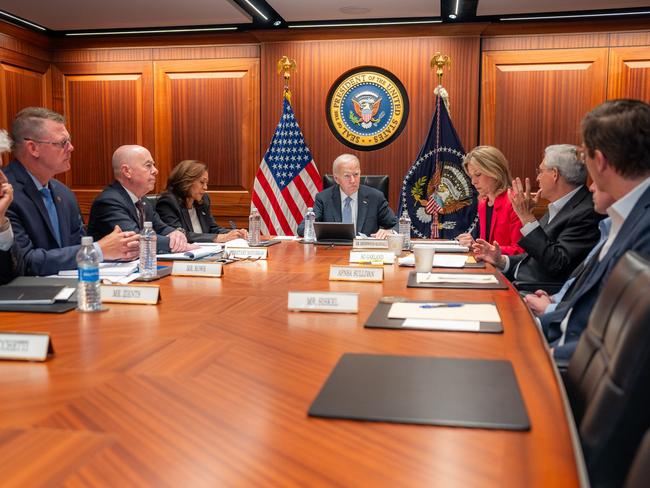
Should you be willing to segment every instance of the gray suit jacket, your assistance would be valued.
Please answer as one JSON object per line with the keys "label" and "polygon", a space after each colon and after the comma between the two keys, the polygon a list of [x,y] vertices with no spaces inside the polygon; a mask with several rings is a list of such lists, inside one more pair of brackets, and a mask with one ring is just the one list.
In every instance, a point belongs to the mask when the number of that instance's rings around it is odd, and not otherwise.
{"label": "gray suit jacket", "polygon": [[[369,236],[381,228],[392,229],[397,225],[397,219],[382,192],[364,185],[360,185],[358,193],[356,231]],[[317,222],[342,222],[340,185],[334,185],[317,194],[313,207]],[[297,231],[299,236],[304,236],[304,220],[298,227]]]}

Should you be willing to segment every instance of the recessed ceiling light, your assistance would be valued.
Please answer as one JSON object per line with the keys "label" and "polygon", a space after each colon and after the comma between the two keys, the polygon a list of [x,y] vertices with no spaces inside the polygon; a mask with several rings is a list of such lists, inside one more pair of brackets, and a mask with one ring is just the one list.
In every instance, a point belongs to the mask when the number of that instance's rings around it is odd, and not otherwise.
{"label": "recessed ceiling light", "polygon": [[458,17],[454,14],[449,14],[449,18],[452,19],[452,20],[457,18]]}
{"label": "recessed ceiling light", "polygon": [[344,6],[339,9],[340,12],[345,14],[354,15],[366,14],[370,12],[372,10],[369,8],[364,7],[348,6]]}

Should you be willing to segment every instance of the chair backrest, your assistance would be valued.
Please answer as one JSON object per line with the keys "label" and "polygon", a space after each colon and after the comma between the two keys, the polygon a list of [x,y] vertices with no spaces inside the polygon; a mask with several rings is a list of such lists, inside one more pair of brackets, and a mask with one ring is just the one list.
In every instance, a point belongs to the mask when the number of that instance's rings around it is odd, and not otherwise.
{"label": "chair backrest", "polygon": [[143,197],[145,201],[146,199],[147,204],[151,206],[151,208],[155,209],[156,207],[157,202],[160,196],[160,194],[148,194]]}
{"label": "chair backrest", "polygon": [[648,486],[648,481],[650,478],[650,428],[646,433],[638,449],[627,477],[625,484],[625,488],[644,488]]}
{"label": "chair backrest", "polygon": [[[389,199],[389,175],[362,175],[360,179],[360,184],[372,187],[382,192],[387,200]],[[323,177],[323,189],[327,188],[336,184],[333,175],[329,174],[325,174]]]}
{"label": "chair backrest", "polygon": [[630,251],[619,260],[603,288],[591,314],[588,325],[582,335],[566,372],[565,383],[580,436],[584,455],[592,486],[621,486],[637,447],[650,422],[650,262],[638,253]]}

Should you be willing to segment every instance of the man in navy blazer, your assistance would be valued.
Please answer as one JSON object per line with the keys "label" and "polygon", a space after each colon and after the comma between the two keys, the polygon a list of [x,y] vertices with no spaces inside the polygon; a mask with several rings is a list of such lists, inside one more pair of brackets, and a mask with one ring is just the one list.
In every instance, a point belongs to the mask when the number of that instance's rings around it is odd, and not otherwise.
{"label": "man in navy blazer", "polygon": [[89,221],[88,232],[96,239],[103,237],[116,226],[140,234],[144,221],[151,221],[153,228],[157,234],[157,253],[182,252],[198,247],[188,243],[185,234],[180,230],[169,226],[162,221],[154,208],[143,197],[154,188],[158,171],[150,153],[146,148],[136,145],[125,145],[120,147],[113,153],[112,164],[115,181],[105,188],[92,204]]}
{"label": "man in navy blazer", "polygon": [[607,212],[612,221],[612,226],[607,240],[589,268],[579,278],[569,301],[552,312],[544,315],[540,319],[544,331],[554,350],[556,360],[565,361],[572,356],[582,331],[586,328],[590,314],[599,295],[603,284],[622,255],[630,249],[650,257],[650,104],[641,101],[621,99],[605,102],[588,113],[582,121],[583,151],[586,166],[595,184],[615,200]]}
{"label": "man in navy blazer", "polygon": [[[359,183],[361,174],[359,158],[350,154],[342,154],[334,160],[332,173],[337,184],[322,191],[316,195],[313,209],[316,217],[316,222],[355,222],[355,233],[380,238],[385,238],[397,224],[397,220],[382,192]],[[299,236],[304,236],[304,220],[298,227],[297,231]]]}
{"label": "man in navy blazer", "polygon": [[[30,107],[20,111],[12,123],[12,134],[15,159],[5,168],[5,173],[14,190],[14,198],[7,212],[13,231],[17,247],[27,275],[47,275],[76,268],[76,254],[79,249],[81,238],[85,233],[77,201],[70,189],[53,177],[70,169],[71,154],[74,149],[62,115],[44,108]],[[138,256],[138,236],[115,227],[104,239],[94,243],[101,259],[132,259]]]}

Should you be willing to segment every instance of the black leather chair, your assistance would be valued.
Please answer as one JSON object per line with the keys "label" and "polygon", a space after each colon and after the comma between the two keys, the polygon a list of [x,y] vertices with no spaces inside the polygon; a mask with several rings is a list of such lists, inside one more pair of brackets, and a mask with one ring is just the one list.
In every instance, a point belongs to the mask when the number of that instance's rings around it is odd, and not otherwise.
{"label": "black leather chair", "polygon": [[650,430],[648,430],[645,435],[639,447],[627,477],[625,485],[625,488],[647,488],[650,478]]}
{"label": "black leather chair", "polygon": [[143,197],[147,204],[151,206],[151,208],[155,209],[156,207],[157,202],[160,196],[159,194],[148,194]]}
{"label": "black leather chair", "polygon": [[[362,175],[360,179],[360,184],[372,187],[382,192],[387,200],[389,199],[389,175]],[[336,184],[333,175],[329,174],[325,174],[323,177],[323,189],[327,188]]]}
{"label": "black leather chair", "polygon": [[582,335],[564,377],[567,391],[580,437],[592,487],[621,486],[641,439],[650,424],[650,261],[636,252],[628,252],[618,262],[604,286],[591,314],[588,325]]}

